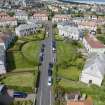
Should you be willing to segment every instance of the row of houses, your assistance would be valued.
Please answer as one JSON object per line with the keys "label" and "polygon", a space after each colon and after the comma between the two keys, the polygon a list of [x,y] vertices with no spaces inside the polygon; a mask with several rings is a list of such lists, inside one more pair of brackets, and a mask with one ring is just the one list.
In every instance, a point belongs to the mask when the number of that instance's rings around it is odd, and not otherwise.
{"label": "row of houses", "polygon": [[82,33],[77,26],[78,25],[73,24],[72,22],[67,24],[68,23],[63,22],[61,24],[60,22],[57,26],[59,33],[59,35],[63,36],[61,37],[69,38],[75,40],[79,40],[82,35]]}
{"label": "row of houses", "polygon": [[7,13],[3,12],[1,12],[0,15],[0,26],[17,26],[17,22],[16,18],[12,17],[10,17]]}

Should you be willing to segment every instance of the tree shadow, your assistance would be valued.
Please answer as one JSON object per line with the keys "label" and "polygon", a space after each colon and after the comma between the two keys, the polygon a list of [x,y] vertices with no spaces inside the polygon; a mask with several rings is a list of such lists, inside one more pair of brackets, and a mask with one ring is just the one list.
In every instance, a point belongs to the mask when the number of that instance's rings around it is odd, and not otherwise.
{"label": "tree shadow", "polygon": [[6,52],[6,68],[7,72],[9,72],[15,69],[16,69],[16,67],[14,57],[13,52],[9,51],[11,52],[7,51],[9,52]]}
{"label": "tree shadow", "polygon": [[14,98],[9,95],[7,94],[9,93],[4,93],[6,94],[0,95],[0,105],[11,105],[13,103],[14,99]]}

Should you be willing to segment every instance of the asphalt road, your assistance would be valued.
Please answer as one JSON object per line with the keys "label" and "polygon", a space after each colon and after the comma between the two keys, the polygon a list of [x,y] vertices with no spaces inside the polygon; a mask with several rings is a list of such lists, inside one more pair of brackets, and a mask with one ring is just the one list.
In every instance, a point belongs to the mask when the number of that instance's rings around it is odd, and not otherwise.
{"label": "asphalt road", "polygon": [[51,22],[47,22],[46,28],[48,32],[48,36],[50,36],[44,40],[43,43],[45,44],[44,59],[43,63],[42,64],[39,69],[40,69],[40,77],[39,86],[36,99],[36,105],[53,105],[53,101],[52,98],[53,100],[52,95],[51,88],[52,87],[48,86],[48,66],[50,61],[51,63],[53,58],[52,47],[52,40],[53,36],[52,29],[52,23]]}

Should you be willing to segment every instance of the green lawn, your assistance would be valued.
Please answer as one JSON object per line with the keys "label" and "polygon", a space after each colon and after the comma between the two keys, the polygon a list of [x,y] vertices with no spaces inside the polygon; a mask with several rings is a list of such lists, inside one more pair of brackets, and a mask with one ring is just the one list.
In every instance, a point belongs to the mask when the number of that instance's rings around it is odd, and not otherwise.
{"label": "green lawn", "polygon": [[33,68],[34,66],[34,65],[26,61],[26,59],[22,56],[21,52],[8,52],[8,54],[6,55],[8,55],[7,59],[8,65],[8,69],[11,70],[16,69],[29,68]]}
{"label": "green lawn", "polygon": [[32,41],[30,42],[29,42],[23,45],[22,49],[19,51],[15,51],[7,52],[7,58],[8,66],[9,70],[18,69],[33,68],[38,65],[38,61],[40,46],[40,42],[36,41]]}
{"label": "green lawn", "polygon": [[[84,64],[85,60],[82,56],[77,50],[77,47],[79,47],[74,44],[70,42],[58,41],[57,44],[57,61],[59,73],[63,76],[64,72],[69,72],[67,74],[70,76],[75,73],[78,73],[76,74],[74,75],[78,75],[82,69]],[[67,77],[68,79],[68,76]]]}
{"label": "green lawn", "polygon": [[24,56],[28,61],[33,63],[34,65],[38,65],[39,58],[40,44],[38,41],[31,41],[33,42],[26,43],[22,48],[22,52]]}
{"label": "green lawn", "polygon": [[77,80],[78,81],[80,73],[81,73],[81,70],[79,70],[75,67],[70,67],[72,68],[62,69],[58,70],[58,76],[59,76],[66,79],[73,80]]}
{"label": "green lawn", "polygon": [[33,73],[17,73],[15,74],[16,73],[8,75],[7,75],[5,79],[2,80],[2,82],[9,86],[14,86],[27,87],[34,87],[34,78],[35,78]]}

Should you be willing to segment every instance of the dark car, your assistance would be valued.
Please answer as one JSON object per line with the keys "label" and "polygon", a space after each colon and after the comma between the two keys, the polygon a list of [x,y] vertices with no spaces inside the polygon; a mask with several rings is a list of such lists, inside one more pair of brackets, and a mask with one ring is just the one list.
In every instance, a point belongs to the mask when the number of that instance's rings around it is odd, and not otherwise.
{"label": "dark car", "polygon": [[45,46],[45,44],[42,44],[42,48],[46,47]]}
{"label": "dark car", "polygon": [[53,67],[53,63],[50,62],[49,64],[49,68],[52,68]]}
{"label": "dark car", "polygon": [[44,61],[43,60],[43,56],[40,56],[40,62]]}
{"label": "dark car", "polygon": [[26,98],[27,97],[27,93],[21,92],[14,92],[13,95],[14,98]]}
{"label": "dark car", "polygon": [[56,43],[53,39],[52,43],[52,47],[56,48]]}
{"label": "dark car", "polygon": [[41,52],[44,52],[44,48],[41,48]]}
{"label": "dark car", "polygon": [[48,72],[48,76],[52,76],[52,70],[49,69]]}

